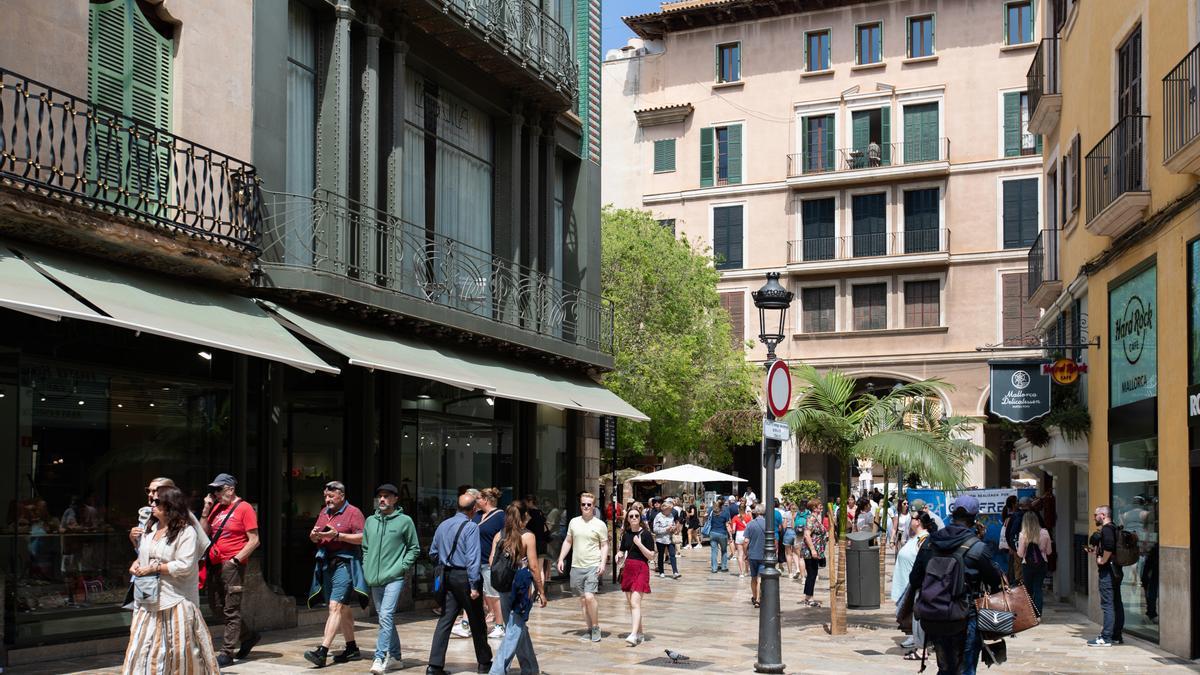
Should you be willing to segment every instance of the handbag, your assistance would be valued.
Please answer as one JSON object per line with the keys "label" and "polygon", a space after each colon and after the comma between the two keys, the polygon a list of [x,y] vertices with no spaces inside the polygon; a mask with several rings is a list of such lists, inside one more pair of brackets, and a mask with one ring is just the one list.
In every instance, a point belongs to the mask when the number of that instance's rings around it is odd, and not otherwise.
{"label": "handbag", "polygon": [[[440,606],[444,606],[445,604],[447,590],[446,585],[446,571],[445,564],[440,561],[434,568],[434,577],[433,590],[436,602]],[[453,544],[450,552],[446,559],[452,558],[457,548],[462,531],[469,520],[463,522],[456,532]]]}
{"label": "handbag", "polygon": [[[975,600],[976,606],[982,617],[982,610],[1000,610],[1013,616],[1011,631],[1005,634],[1009,635],[1022,632],[1040,624],[1040,618],[1025,587],[1020,585],[1011,588],[1002,576],[1002,590],[996,593],[980,596]],[[981,631],[985,630],[980,622],[977,626]]]}
{"label": "handbag", "polygon": [[1015,621],[1015,616],[1011,611],[983,608],[977,610],[977,629],[986,640],[996,636],[1002,637],[1012,635]]}
{"label": "handbag", "polygon": [[156,605],[159,600],[159,595],[161,579],[158,574],[143,576],[136,576],[132,577],[133,598],[138,605]]}
{"label": "handbag", "polygon": [[701,536],[705,538],[711,538],[712,526],[711,520],[713,515],[711,510],[706,518],[706,519],[704,524],[701,529]]}

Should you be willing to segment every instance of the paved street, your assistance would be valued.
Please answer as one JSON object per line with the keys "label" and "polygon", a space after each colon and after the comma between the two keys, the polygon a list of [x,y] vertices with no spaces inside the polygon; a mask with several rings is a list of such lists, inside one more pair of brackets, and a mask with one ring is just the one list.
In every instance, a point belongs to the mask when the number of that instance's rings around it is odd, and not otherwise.
{"label": "paved street", "polygon": [[[531,625],[540,663],[545,673],[647,673],[686,669],[662,663],[663,649],[669,648],[691,656],[690,669],[726,673],[752,673],[757,639],[757,617],[749,601],[749,579],[709,574],[707,550],[690,551],[682,558],[680,580],[652,578],[652,594],[647,603],[646,643],[631,649],[622,641],[627,632],[623,594],[610,590],[600,595],[604,642],[594,645],[577,641],[582,628],[578,602],[555,591],[547,608],[534,610]],[[783,580],[783,654],[788,673],[916,673],[919,664],[901,661],[900,633],[892,628],[892,606],[887,602],[877,611],[850,611],[848,635],[835,638],[825,632],[828,609],[799,607],[801,586],[797,581]],[[1106,649],[1087,649],[1083,642],[1098,633],[1098,627],[1063,605],[1049,605],[1045,624],[1008,642],[1009,662],[995,672],[1028,673],[1163,673],[1200,672],[1200,666],[1174,657],[1141,640],[1127,637],[1127,645]],[[311,669],[301,653],[317,643],[318,626],[269,633],[248,662],[237,665],[225,672],[243,674],[295,672]],[[407,672],[423,673],[435,619],[428,611],[407,613],[399,619]],[[119,673],[119,655],[82,661],[62,661],[39,667],[20,667],[11,673]],[[453,672],[474,672],[470,640],[452,640],[446,667]],[[359,642],[365,649],[374,645],[374,623],[360,622]],[[366,672],[370,661],[329,667],[326,672]],[[822,579],[817,598],[826,599],[827,583]]]}

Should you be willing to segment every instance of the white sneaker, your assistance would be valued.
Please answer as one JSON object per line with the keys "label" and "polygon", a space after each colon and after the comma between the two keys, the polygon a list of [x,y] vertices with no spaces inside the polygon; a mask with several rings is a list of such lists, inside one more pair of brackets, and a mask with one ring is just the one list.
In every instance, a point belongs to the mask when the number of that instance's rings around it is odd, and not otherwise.
{"label": "white sneaker", "polygon": [[488,639],[503,638],[504,634],[504,627],[498,624],[497,623],[489,633]]}
{"label": "white sneaker", "polygon": [[452,629],[451,634],[453,637],[462,638],[469,638],[471,634],[468,626],[464,626],[461,622]]}
{"label": "white sneaker", "polygon": [[385,663],[383,659],[376,658],[373,662],[369,672],[373,675],[383,675],[386,671]]}
{"label": "white sneaker", "polygon": [[625,640],[630,647],[636,646],[639,642],[638,638],[638,634],[634,633],[630,633]]}
{"label": "white sneaker", "polygon": [[395,670],[403,670],[404,667],[402,658],[393,659],[389,654],[384,661],[383,668],[384,672],[389,672]]}

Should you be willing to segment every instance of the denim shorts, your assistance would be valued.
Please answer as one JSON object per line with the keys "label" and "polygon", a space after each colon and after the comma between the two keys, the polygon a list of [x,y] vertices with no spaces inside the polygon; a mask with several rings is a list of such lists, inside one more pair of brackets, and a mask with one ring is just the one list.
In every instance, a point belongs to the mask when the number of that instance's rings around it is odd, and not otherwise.
{"label": "denim shorts", "polygon": [[796,533],[794,528],[787,528],[783,531],[782,538],[782,546],[794,546],[796,539]]}
{"label": "denim shorts", "polygon": [[350,568],[348,564],[331,565],[325,568],[322,589],[326,602],[337,602],[343,604],[348,604],[353,594],[353,585],[351,577]]}
{"label": "denim shorts", "polygon": [[749,569],[751,578],[757,578],[764,567],[764,561],[760,560],[748,559]]}
{"label": "denim shorts", "polygon": [[499,598],[500,594],[492,585],[490,569],[490,565],[481,565],[482,588],[484,597],[495,598]]}

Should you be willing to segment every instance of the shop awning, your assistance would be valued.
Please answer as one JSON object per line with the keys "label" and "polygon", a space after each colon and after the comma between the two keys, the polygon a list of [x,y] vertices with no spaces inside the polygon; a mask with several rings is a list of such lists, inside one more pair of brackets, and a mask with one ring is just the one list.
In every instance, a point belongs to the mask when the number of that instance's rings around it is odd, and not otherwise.
{"label": "shop awning", "polygon": [[16,256],[4,242],[0,242],[0,306],[51,320],[58,320],[63,317],[98,320],[100,315],[82,303]]}
{"label": "shop awning", "polygon": [[472,368],[455,357],[419,340],[401,337],[336,321],[327,320],[273,305],[267,305],[289,328],[347,357],[351,365],[429,379],[469,390],[477,389],[492,390],[490,379],[480,369]]}
{"label": "shop awning", "polygon": [[574,408],[603,415],[610,415],[638,421],[650,421],[649,417],[622,399],[616,394],[590,379],[582,377],[560,377],[558,380],[576,404]]}
{"label": "shop awning", "polygon": [[90,315],[75,315],[79,318],[284,363],[308,371],[339,372],[310,351],[250,299],[130,269],[121,269],[93,260],[60,255],[38,247],[22,245],[14,247],[24,255],[27,262],[47,277],[56,281],[101,310]]}

